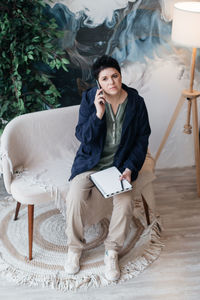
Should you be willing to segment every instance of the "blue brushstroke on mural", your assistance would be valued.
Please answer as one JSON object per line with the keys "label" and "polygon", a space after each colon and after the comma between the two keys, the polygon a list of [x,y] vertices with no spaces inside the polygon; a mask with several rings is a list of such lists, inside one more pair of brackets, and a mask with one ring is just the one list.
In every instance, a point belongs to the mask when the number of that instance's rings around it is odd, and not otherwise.
{"label": "blue brushstroke on mural", "polygon": [[146,58],[152,59],[156,56],[161,57],[167,52],[171,52],[169,40],[171,31],[171,23],[167,23],[161,19],[161,7],[157,0],[141,0],[134,3],[129,3],[126,8],[115,10],[111,21],[106,20],[97,26],[93,24],[83,11],[76,15],[69,10],[64,4],[56,3],[52,9],[49,5],[46,10],[49,17],[54,16],[60,29],[64,30],[64,38],[59,41],[59,45],[66,50],[66,57],[70,60],[69,73],[59,69],[50,73],[54,76],[53,80],[60,91],[62,96],[60,101],[62,106],[74,105],[80,103],[81,93],[84,89],[94,83],[91,75],[90,68],[96,58],[104,54],[111,55],[118,60],[120,64],[128,61],[135,62],[146,62]]}

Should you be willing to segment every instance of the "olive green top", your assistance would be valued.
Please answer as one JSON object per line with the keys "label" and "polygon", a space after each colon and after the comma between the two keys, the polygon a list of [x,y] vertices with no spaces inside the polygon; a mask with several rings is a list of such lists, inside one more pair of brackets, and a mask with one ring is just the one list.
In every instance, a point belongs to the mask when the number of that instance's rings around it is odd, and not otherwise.
{"label": "olive green top", "polygon": [[110,167],[113,165],[114,157],[120,143],[123,123],[125,114],[125,110],[128,99],[128,96],[123,103],[119,105],[117,110],[116,115],[114,115],[111,104],[110,104],[106,102],[106,118],[107,130],[105,142],[103,151],[100,160],[94,169],[97,170],[102,170],[106,168]]}

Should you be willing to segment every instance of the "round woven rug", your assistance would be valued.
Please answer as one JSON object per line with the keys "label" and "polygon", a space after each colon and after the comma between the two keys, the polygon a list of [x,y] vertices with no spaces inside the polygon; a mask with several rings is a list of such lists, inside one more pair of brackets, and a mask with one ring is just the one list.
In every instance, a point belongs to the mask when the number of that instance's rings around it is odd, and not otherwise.
{"label": "round woven rug", "polygon": [[[59,211],[55,208],[54,204],[35,206],[33,250],[33,260],[29,261],[27,257],[28,253],[28,237],[27,208],[22,206],[20,210],[18,220],[14,221],[13,219],[16,203],[12,198],[7,197],[0,201],[0,273],[6,278],[15,282],[20,285],[37,286],[46,286],[64,291],[82,288],[105,286],[111,284],[117,284],[106,280],[104,273],[104,246],[103,242],[108,232],[109,220],[105,218],[99,224],[85,229],[85,233],[86,247],[81,258],[81,271],[76,275],[66,275],[63,266],[67,250],[67,239],[65,233],[65,220]],[[122,282],[126,280],[137,276],[159,256],[163,245],[160,239],[160,224],[156,218],[149,227],[146,227],[141,203],[137,202],[137,218],[134,217],[124,246],[119,255],[119,261],[121,272],[121,276],[117,283]]]}

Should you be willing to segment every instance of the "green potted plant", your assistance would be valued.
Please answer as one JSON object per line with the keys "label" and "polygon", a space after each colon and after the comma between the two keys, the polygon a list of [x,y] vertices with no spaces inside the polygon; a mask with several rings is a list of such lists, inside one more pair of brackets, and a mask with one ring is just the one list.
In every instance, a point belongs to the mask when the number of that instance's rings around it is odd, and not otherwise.
{"label": "green potted plant", "polygon": [[48,108],[55,108],[59,106],[59,98],[60,94],[58,90],[51,80],[50,72],[40,71],[43,69],[53,70],[55,68],[62,68],[67,71],[66,65],[69,63],[63,51],[58,45],[58,41],[62,36],[62,32],[59,30],[55,19],[49,17],[45,12],[46,3],[42,0],[1,0],[0,7],[0,128],[3,129],[6,123],[16,116],[23,114]]}

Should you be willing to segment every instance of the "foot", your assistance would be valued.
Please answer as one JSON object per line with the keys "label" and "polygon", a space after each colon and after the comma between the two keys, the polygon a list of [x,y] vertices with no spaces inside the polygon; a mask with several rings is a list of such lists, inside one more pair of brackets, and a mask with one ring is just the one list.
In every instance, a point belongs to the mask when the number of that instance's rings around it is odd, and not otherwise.
{"label": "foot", "polygon": [[67,255],[67,257],[65,261],[64,268],[66,273],[70,275],[72,275],[78,273],[80,269],[80,265],[79,261],[81,256],[81,252],[79,253],[73,251],[69,249]]}
{"label": "foot", "polygon": [[117,251],[113,250],[106,250],[104,259],[105,267],[105,275],[107,279],[107,280],[114,281],[118,280],[120,277],[120,271],[118,263],[118,255]]}

